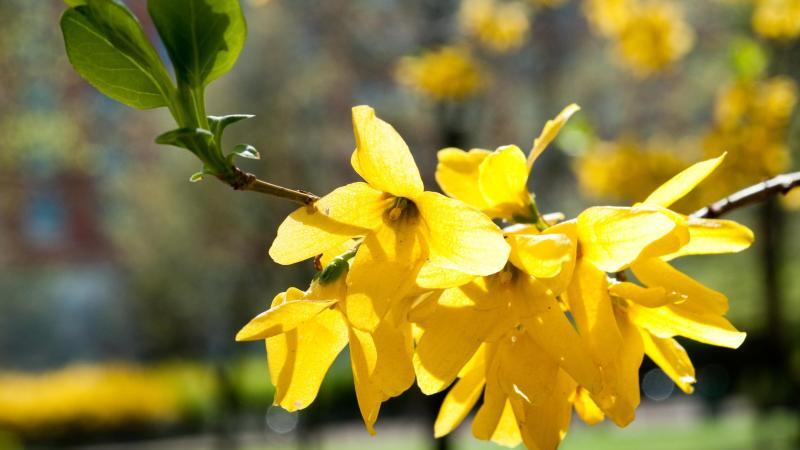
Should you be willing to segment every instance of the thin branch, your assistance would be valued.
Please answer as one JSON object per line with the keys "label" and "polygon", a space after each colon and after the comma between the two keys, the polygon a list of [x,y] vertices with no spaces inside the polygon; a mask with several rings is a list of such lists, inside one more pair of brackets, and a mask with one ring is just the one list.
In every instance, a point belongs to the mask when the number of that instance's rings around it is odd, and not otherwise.
{"label": "thin branch", "polygon": [[691,214],[691,217],[698,218],[716,218],[747,205],[763,201],[774,195],[787,193],[794,188],[800,186],[800,172],[793,172],[791,173],[783,174],[748,187],[737,192],[710,205],[700,209]]}
{"label": "thin branch", "polygon": [[306,191],[287,188],[258,179],[254,174],[244,172],[238,168],[234,168],[233,176],[228,179],[221,179],[236,190],[257,192],[285,199],[306,205],[312,204],[320,198],[316,195]]}

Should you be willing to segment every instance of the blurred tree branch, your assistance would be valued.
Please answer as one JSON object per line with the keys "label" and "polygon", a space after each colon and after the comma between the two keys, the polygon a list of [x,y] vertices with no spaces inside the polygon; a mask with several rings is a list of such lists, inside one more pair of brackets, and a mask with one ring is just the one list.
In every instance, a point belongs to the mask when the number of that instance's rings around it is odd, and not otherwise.
{"label": "blurred tree branch", "polygon": [[800,172],[794,172],[779,175],[754,185],[745,188],[694,212],[690,216],[696,218],[717,218],[732,211],[751,204],[761,202],[766,200],[777,194],[785,194],[794,188],[800,186]]}

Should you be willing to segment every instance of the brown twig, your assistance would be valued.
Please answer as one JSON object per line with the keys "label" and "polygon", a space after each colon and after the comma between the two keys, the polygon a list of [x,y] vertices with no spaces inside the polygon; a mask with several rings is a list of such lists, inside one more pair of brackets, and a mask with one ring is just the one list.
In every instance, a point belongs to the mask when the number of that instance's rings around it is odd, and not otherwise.
{"label": "brown twig", "polygon": [[695,218],[716,218],[747,205],[763,201],[776,194],[785,194],[794,188],[800,186],[800,172],[793,172],[791,173],[782,174],[746,188],[739,191],[712,204],[702,208],[689,215]]}
{"label": "brown twig", "polygon": [[228,184],[235,190],[248,191],[257,192],[293,201],[301,204],[308,205],[313,204],[319,197],[309,192],[301,190],[290,189],[261,180],[251,173],[247,173],[235,167],[233,174],[229,179],[221,179]]}

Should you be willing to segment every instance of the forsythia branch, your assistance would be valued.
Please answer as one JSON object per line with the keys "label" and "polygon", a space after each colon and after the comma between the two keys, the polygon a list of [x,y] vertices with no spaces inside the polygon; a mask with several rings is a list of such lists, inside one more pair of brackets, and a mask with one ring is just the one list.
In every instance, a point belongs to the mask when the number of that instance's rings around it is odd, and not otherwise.
{"label": "forsythia branch", "polygon": [[270,183],[259,179],[254,175],[243,171],[237,167],[234,170],[233,176],[228,179],[221,179],[236,190],[257,192],[289,200],[306,205],[313,204],[319,197],[307,191],[291,189]]}
{"label": "forsythia branch", "polygon": [[800,186],[800,172],[794,172],[790,173],[782,174],[746,188],[739,191],[712,204],[698,210],[691,214],[691,217],[700,218],[717,218],[727,213],[747,205],[763,201],[776,194],[785,194],[794,188]]}

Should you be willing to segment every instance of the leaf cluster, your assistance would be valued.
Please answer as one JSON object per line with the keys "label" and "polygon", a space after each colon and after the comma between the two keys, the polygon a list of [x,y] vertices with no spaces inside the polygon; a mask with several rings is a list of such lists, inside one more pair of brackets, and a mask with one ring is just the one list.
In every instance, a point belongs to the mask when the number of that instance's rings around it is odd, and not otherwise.
{"label": "leaf cluster", "polygon": [[238,172],[232,162],[234,156],[259,159],[259,153],[251,145],[239,144],[226,156],[222,149],[223,132],[228,125],[253,116],[240,114],[221,117],[207,115],[205,111],[205,87],[232,69],[244,46],[247,28],[239,0],[148,0],[148,11],[169,57],[174,74],[170,72],[154,46],[148,39],[137,17],[119,0],[65,0],[70,7],[62,16],[61,27],[69,60],[79,74],[103,94],[128,106],[142,110],[168,107],[179,127],[158,136],[156,143],[186,148],[203,162],[203,170],[193,175],[191,180],[196,181],[209,173],[231,184]]}

